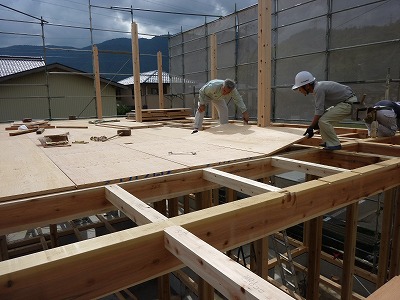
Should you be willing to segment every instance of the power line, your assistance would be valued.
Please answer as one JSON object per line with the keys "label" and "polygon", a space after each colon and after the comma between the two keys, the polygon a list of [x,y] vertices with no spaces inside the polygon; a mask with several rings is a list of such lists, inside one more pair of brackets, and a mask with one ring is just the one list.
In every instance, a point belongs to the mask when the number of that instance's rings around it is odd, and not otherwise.
{"label": "power line", "polygon": [[38,18],[29,14],[23,12],[16,9],[10,7],[3,4],[0,4],[0,6],[4,7],[11,10],[19,13],[30,17],[41,21],[41,22],[48,23],[48,22],[40,18]]}
{"label": "power line", "polygon": [[92,7],[107,9],[117,10],[124,11],[129,11],[127,12],[134,11],[154,12],[159,13],[174,14],[181,15],[196,16],[207,17],[211,17],[220,18],[223,16],[219,15],[204,14],[194,13],[178,12],[166,11],[147,9],[136,8],[126,7],[122,7],[114,6],[108,7],[92,5]]}

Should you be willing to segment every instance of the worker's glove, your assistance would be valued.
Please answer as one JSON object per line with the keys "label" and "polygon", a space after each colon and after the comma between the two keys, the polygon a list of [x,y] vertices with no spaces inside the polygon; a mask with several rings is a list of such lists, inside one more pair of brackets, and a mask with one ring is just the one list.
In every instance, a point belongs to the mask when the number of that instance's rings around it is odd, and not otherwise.
{"label": "worker's glove", "polygon": [[313,137],[314,133],[313,127],[310,126],[310,128],[309,126],[303,135],[307,137],[308,138],[309,138]]}

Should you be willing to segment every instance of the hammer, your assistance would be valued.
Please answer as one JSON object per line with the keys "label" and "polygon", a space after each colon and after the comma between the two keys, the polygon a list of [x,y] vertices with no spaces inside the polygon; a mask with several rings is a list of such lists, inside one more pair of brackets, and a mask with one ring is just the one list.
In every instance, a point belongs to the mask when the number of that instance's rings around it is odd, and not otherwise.
{"label": "hammer", "polygon": [[117,130],[117,134],[108,138],[107,138],[106,142],[107,141],[115,137],[120,136],[131,136],[131,130],[129,129],[120,129],[122,130]]}

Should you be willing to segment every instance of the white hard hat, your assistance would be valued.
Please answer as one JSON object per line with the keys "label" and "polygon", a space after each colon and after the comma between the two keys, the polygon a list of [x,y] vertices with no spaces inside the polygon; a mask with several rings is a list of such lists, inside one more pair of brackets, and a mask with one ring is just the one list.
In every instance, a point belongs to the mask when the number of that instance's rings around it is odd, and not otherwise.
{"label": "white hard hat", "polygon": [[302,71],[298,73],[295,78],[295,83],[292,88],[292,90],[295,90],[302,86],[306,85],[306,84],[314,82],[316,80],[315,78],[310,72],[306,71]]}

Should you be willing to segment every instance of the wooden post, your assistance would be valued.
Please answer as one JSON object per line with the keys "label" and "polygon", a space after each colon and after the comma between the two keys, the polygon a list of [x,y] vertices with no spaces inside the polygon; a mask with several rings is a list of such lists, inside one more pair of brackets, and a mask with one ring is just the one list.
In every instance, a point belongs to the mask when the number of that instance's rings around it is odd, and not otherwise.
{"label": "wooden post", "polygon": [[391,235],[392,213],[392,209],[394,194],[394,189],[392,189],[384,192],[384,205],[382,221],[380,246],[379,253],[378,273],[377,276],[377,289],[384,285],[387,279],[388,272],[389,256],[389,248]]}
{"label": "wooden post", "polygon": [[257,119],[258,117],[257,125],[260,127],[265,127],[270,125],[271,103],[271,1],[263,0],[258,0],[258,114]]}
{"label": "wooden post", "polygon": [[342,280],[341,299],[352,299],[353,282],[355,257],[356,245],[357,228],[358,218],[358,203],[355,203],[346,207],[346,219],[345,236],[344,253],[342,275]]}
{"label": "wooden post", "polygon": [[213,189],[212,192],[212,198],[213,206],[215,206],[219,205],[219,188],[215,189]]}
{"label": "wooden post", "polygon": [[95,84],[96,104],[97,119],[102,119],[102,103],[101,92],[100,77],[99,66],[98,53],[98,49],[96,45],[94,45],[93,48],[93,64],[95,79]]}
{"label": "wooden post", "polygon": [[168,199],[168,217],[172,217],[180,215],[179,214],[178,209],[179,211],[178,198],[170,198],[172,199]]}
{"label": "wooden post", "polygon": [[391,255],[389,273],[389,279],[390,279],[400,274],[400,189],[398,186],[396,189],[395,203],[394,208],[395,206],[395,211],[393,217],[393,226]]}
{"label": "wooden post", "polygon": [[1,235],[3,236],[0,236],[0,261],[8,260],[9,258],[8,254],[7,239],[5,235]]}
{"label": "wooden post", "polygon": [[158,51],[157,53],[158,71],[158,81],[159,99],[159,107],[160,109],[164,109],[164,97],[163,84],[162,69],[163,71],[162,62],[162,55],[161,51]]}
{"label": "wooden post", "polygon": [[308,247],[309,248],[308,255],[308,277],[306,297],[309,300],[315,300],[319,299],[319,288],[320,266],[321,253],[322,241],[322,216],[310,220],[309,233],[309,238],[310,236]]}
{"label": "wooden post", "polygon": [[[210,53],[211,51],[210,60],[210,80],[217,79],[217,40],[216,35],[215,33],[210,36]],[[212,119],[217,119],[218,117],[218,113],[214,105],[212,105]]]}
{"label": "wooden post", "polygon": [[255,273],[262,278],[266,280],[268,279],[268,250],[269,248],[268,237],[265,237],[255,241],[254,244],[255,259],[254,272]]}
{"label": "wooden post", "polygon": [[58,241],[58,235],[57,228],[57,224],[50,224],[50,233],[51,247],[54,248],[59,246]]}
{"label": "wooden post", "polygon": [[[200,192],[195,194],[195,203],[196,211],[204,209],[212,206],[212,191],[208,191]],[[199,277],[198,288],[198,295],[200,300],[214,299],[214,290],[213,286],[208,283],[208,282],[201,277]]]}
{"label": "wooden post", "polygon": [[183,201],[184,211],[185,215],[186,213],[190,213],[190,197],[189,195],[185,195]]}
{"label": "wooden post", "polygon": [[137,122],[142,122],[142,103],[140,87],[140,70],[139,53],[138,34],[138,30],[137,25],[134,21],[131,25],[132,43],[132,58],[133,64],[134,86],[135,109],[135,118]]}

